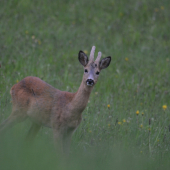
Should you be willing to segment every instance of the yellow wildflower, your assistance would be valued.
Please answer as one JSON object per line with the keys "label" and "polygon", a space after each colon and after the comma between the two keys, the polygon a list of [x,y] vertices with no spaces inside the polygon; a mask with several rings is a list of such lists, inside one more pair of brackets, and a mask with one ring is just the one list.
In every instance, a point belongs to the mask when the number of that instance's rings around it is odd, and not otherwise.
{"label": "yellow wildflower", "polygon": [[30,33],[26,30],[25,33],[26,34]]}
{"label": "yellow wildflower", "polygon": [[107,107],[110,108],[110,104],[108,104]]}
{"label": "yellow wildflower", "polygon": [[155,12],[158,12],[160,10],[157,8],[155,8]]}
{"label": "yellow wildflower", "polygon": [[148,128],[149,132],[151,129],[152,128]]}
{"label": "yellow wildflower", "polygon": [[122,125],[122,122],[118,122],[119,125]]}
{"label": "yellow wildflower", "polygon": [[121,11],[121,13],[119,13],[119,16],[122,17],[124,15]]}
{"label": "yellow wildflower", "polygon": [[163,105],[162,107],[164,110],[164,112],[167,108],[167,105]]}
{"label": "yellow wildflower", "polygon": [[17,83],[20,81],[16,80]]}
{"label": "yellow wildflower", "polygon": [[129,61],[129,60],[126,56],[125,61]]}
{"label": "yellow wildflower", "polygon": [[143,153],[143,151],[140,151],[140,153]]}
{"label": "yellow wildflower", "polygon": [[126,121],[126,119],[123,119],[124,124]]}
{"label": "yellow wildflower", "polygon": [[142,125],[141,123],[140,128],[143,128],[143,124]]}
{"label": "yellow wildflower", "polygon": [[92,133],[91,129],[89,132],[90,133]]}
{"label": "yellow wildflower", "polygon": [[159,142],[159,139],[156,141]]}
{"label": "yellow wildflower", "polygon": [[164,10],[164,6],[161,6],[161,10]]}
{"label": "yellow wildflower", "polygon": [[41,41],[39,40],[38,39],[38,44],[41,45]]}
{"label": "yellow wildflower", "polygon": [[110,124],[108,124],[108,127],[110,127]]}
{"label": "yellow wildflower", "polygon": [[139,110],[137,110],[136,113],[136,115],[139,115]]}
{"label": "yellow wildflower", "polygon": [[142,112],[142,117],[144,114],[144,112]]}
{"label": "yellow wildflower", "polygon": [[86,50],[83,51],[85,52],[83,53],[88,54],[88,51]]}

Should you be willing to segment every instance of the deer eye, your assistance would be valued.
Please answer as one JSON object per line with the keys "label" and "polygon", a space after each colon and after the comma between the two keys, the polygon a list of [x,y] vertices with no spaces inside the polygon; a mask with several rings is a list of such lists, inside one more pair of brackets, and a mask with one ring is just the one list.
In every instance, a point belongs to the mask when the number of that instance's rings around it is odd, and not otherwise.
{"label": "deer eye", "polygon": [[96,73],[98,76],[100,72],[97,71]]}
{"label": "deer eye", "polygon": [[85,69],[85,73],[88,73],[88,71],[89,70]]}

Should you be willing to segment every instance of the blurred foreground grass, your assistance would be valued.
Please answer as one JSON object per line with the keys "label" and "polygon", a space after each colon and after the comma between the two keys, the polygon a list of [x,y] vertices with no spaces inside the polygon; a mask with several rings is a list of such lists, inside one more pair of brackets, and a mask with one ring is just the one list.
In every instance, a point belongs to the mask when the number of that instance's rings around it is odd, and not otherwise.
{"label": "blurred foreground grass", "polygon": [[[61,90],[74,92],[78,89],[83,74],[83,70],[77,59],[78,50],[83,50],[89,54],[92,44],[97,47],[96,51],[100,51],[103,53],[102,57],[108,56],[112,56],[112,61],[110,66],[100,74],[100,78],[91,95],[88,106],[83,114],[83,121],[73,136],[70,158],[66,160],[55,153],[52,140],[52,133],[50,129],[42,128],[36,139],[34,146],[28,149],[23,146],[25,136],[30,126],[30,122],[27,121],[17,125],[6,134],[0,144],[0,169],[4,170],[9,169],[74,169],[163,169],[169,169],[170,129],[170,112],[169,108],[170,104],[170,81],[169,77],[170,67],[170,2],[166,0],[158,1],[152,0],[144,1],[126,0],[116,1],[112,0],[76,1],[72,0],[54,1],[9,0],[10,1],[0,1],[0,123],[10,114],[11,108],[9,91],[13,84],[27,76],[35,76],[39,77],[48,83]],[[164,104],[168,107],[165,109],[161,108]],[[139,114],[136,113],[138,109]],[[149,126],[149,119],[151,123]]]}

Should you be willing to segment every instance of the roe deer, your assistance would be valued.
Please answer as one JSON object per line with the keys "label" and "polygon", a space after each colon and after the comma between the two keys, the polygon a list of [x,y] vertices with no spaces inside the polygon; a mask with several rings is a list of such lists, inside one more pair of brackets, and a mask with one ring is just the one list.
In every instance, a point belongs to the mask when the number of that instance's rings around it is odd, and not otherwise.
{"label": "roe deer", "polygon": [[82,81],[80,87],[76,93],[72,93],[64,91],[61,91],[55,88],[43,81],[37,77],[27,77],[22,80],[16,84],[11,88],[10,93],[12,97],[12,102],[13,106],[11,115],[0,125],[0,134],[17,123],[24,121],[28,116],[32,122],[32,125],[27,135],[26,140],[30,140],[34,138],[39,130],[41,126],[45,126],[49,127],[53,129],[54,139],[64,151],[69,149],[70,140],[73,133],[80,123],[82,119],[82,113],[86,106],[88,102],[90,94],[93,88],[97,81],[100,71],[105,68],[108,67],[111,61],[111,56],[104,58],[100,61],[101,56],[101,52],[99,52],[96,60],[94,61],[95,46],[93,46],[91,51],[89,61],[87,55],[83,51],[79,51],[78,56],[79,61],[84,67],[84,73]]}

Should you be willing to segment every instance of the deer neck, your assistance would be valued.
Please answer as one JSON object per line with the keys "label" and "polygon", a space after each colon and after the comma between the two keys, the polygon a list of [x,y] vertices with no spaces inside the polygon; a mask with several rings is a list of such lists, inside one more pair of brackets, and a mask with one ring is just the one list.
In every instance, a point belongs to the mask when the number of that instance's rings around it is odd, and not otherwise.
{"label": "deer neck", "polygon": [[77,92],[76,92],[74,97],[72,101],[72,106],[73,106],[75,111],[77,111],[81,113],[85,108],[88,102],[91,92],[93,88],[94,87],[90,87],[86,85],[83,81],[83,79],[81,83],[81,84]]}

